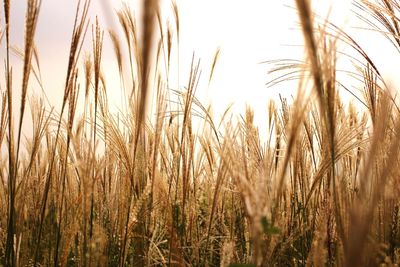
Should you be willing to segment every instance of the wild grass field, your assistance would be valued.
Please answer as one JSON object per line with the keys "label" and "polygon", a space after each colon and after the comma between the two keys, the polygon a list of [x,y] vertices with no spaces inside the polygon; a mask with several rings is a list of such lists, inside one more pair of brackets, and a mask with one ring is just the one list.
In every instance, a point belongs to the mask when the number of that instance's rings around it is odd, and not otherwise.
{"label": "wild grass field", "polygon": [[[88,20],[89,0],[79,1],[70,45],[69,58],[64,88],[58,88],[62,104],[54,110],[45,104],[40,93],[32,91],[30,86],[38,76],[40,58],[35,43],[35,33],[41,6],[41,0],[27,0],[25,23],[21,88],[16,88],[10,56],[13,52],[9,36],[16,34],[10,26],[10,11],[14,1],[3,0],[0,38],[3,48],[5,77],[0,77],[0,265],[7,266],[333,266],[400,266],[400,111],[394,88],[386,82],[381,72],[354,37],[323,18],[314,15],[310,1],[294,0],[304,40],[304,60],[272,60],[271,84],[297,80],[297,94],[292,100],[270,101],[265,119],[269,131],[260,133],[254,122],[254,113],[250,106],[238,120],[232,120],[228,110],[219,120],[214,118],[211,107],[206,106],[195,97],[200,79],[212,79],[214,68],[218,67],[218,51],[210,64],[212,71],[210,77],[200,77],[201,65],[194,56],[191,68],[180,72],[181,87],[177,91],[169,86],[172,50],[179,50],[180,6],[172,5],[174,22],[164,26],[157,0],[143,1],[143,15],[137,18],[127,6],[116,12],[123,36],[102,28],[98,22]],[[400,0],[357,0],[353,7],[368,29],[378,31],[400,52]],[[107,74],[102,71],[103,38],[111,38],[120,75],[124,76],[123,63],[127,62],[132,88],[127,89],[127,106],[116,113],[110,110],[106,91],[123,89],[106,86]],[[347,72],[348,78],[359,81],[359,88],[346,88],[346,80],[339,80],[337,62],[338,54],[345,55],[353,64]],[[80,51],[86,37],[92,40],[92,54],[86,58]],[[340,97],[341,91],[348,91],[354,96],[349,103]],[[28,116],[32,121],[30,135],[24,133]],[[149,109],[150,94],[155,94],[155,108]],[[124,57],[124,48],[130,53]]]}

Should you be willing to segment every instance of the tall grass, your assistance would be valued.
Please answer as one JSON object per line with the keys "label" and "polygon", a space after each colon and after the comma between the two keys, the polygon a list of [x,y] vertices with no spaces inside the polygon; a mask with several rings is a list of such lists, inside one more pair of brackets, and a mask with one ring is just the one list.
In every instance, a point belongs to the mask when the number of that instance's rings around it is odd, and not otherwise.
{"label": "tall grass", "polygon": [[[175,26],[166,25],[157,0],[143,1],[143,15],[139,25],[128,5],[116,13],[124,37],[119,37],[116,29],[105,31],[97,20],[92,27],[92,54],[81,56],[81,50],[90,24],[88,16],[90,1],[78,2],[72,35],[62,102],[59,112],[48,108],[38,96],[27,98],[31,74],[35,74],[32,58],[40,65],[34,41],[41,1],[28,0],[18,127],[14,129],[12,70],[10,59],[10,35],[14,33],[9,25],[10,1],[4,0],[5,66],[5,88],[1,88],[0,111],[0,148],[3,153],[0,158],[0,265],[10,266],[326,266],[397,266],[400,262],[399,163],[400,111],[395,97],[375,64],[355,39],[338,27],[314,14],[308,0],[295,0],[304,39],[304,61],[272,60],[271,85],[298,78],[297,96],[290,102],[286,99],[268,103],[267,132],[261,134],[254,122],[254,112],[250,106],[238,120],[233,120],[228,107],[219,121],[214,119],[211,107],[204,106],[196,97],[202,72],[200,61],[193,53],[191,68],[178,74],[179,88],[171,89],[171,64],[179,62],[180,22],[178,5],[172,4]],[[399,50],[399,2],[394,0],[362,1],[355,2],[356,13],[369,25],[376,28]],[[352,92],[358,104],[344,102],[340,96],[342,90],[348,90],[344,81],[338,79],[339,44],[345,45],[350,59],[356,67],[348,72],[359,81],[361,94]],[[122,88],[107,83],[102,64],[104,38],[111,38]],[[113,112],[107,100],[108,90],[121,90],[124,97],[119,113]],[[32,134],[24,141],[24,113],[28,103],[32,112]],[[210,62],[209,84],[218,65],[219,48]],[[155,97],[154,108],[150,105],[152,93]],[[125,85],[133,86],[125,94]]]}

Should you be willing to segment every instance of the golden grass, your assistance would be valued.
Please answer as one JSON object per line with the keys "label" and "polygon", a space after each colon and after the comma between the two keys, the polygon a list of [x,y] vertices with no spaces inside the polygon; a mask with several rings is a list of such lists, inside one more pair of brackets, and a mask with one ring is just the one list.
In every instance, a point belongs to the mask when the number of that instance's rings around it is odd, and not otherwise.
{"label": "golden grass", "polygon": [[[228,108],[219,122],[214,121],[210,107],[204,107],[196,97],[201,73],[200,61],[193,55],[187,84],[180,90],[171,90],[169,81],[172,50],[175,46],[179,58],[180,21],[177,3],[171,5],[176,26],[164,25],[157,0],[143,1],[143,16],[139,30],[132,11],[126,5],[116,15],[125,38],[120,38],[113,29],[108,31],[113,47],[121,80],[129,79],[132,86],[128,99],[124,99],[119,114],[111,113],[107,98],[106,76],[102,71],[103,31],[97,20],[92,29],[92,55],[85,55],[82,67],[78,63],[88,27],[89,0],[78,3],[71,42],[68,65],[60,113],[49,111],[39,97],[27,102],[29,79],[31,72],[40,80],[39,56],[34,44],[36,27],[41,1],[28,0],[23,66],[18,128],[14,129],[12,70],[10,63],[10,29],[9,25],[10,1],[4,0],[5,27],[5,90],[1,89],[0,110],[0,148],[3,153],[0,158],[0,265],[9,266],[301,266],[398,266],[400,262],[400,157],[399,153],[400,111],[376,66],[355,39],[327,21],[319,24],[308,0],[295,0],[305,43],[305,61],[269,61],[278,77],[270,82],[270,86],[295,78],[299,80],[297,96],[290,105],[285,98],[268,104],[268,133],[260,133],[254,123],[254,113],[249,106],[239,121],[232,120]],[[398,16],[400,3],[394,0],[382,0],[373,3],[361,0],[355,6],[367,24],[383,31],[384,36],[400,51]],[[364,107],[343,104],[339,92],[347,89],[337,77],[338,43],[345,44],[354,52],[349,58],[358,64],[350,73],[359,78],[364,96],[356,98]],[[22,142],[25,107],[29,102],[32,112],[32,135]],[[218,65],[219,48],[211,61],[210,82]],[[147,107],[152,90],[155,95],[155,109]],[[122,49],[128,49],[128,58],[124,58]],[[131,77],[124,77],[126,65]],[[175,103],[169,95],[177,95]],[[79,94],[83,82],[84,94]],[[81,96],[85,106],[79,106]],[[309,86],[312,94],[306,93]]]}

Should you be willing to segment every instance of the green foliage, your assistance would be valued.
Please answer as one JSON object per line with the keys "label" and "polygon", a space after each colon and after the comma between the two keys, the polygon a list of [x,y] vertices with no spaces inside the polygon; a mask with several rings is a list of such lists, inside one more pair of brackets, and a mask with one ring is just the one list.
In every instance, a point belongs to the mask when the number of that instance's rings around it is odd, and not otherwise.
{"label": "green foliage", "polygon": [[280,232],[279,228],[272,226],[265,215],[261,219],[261,223],[263,230],[264,234],[269,235],[275,235],[280,233]]}

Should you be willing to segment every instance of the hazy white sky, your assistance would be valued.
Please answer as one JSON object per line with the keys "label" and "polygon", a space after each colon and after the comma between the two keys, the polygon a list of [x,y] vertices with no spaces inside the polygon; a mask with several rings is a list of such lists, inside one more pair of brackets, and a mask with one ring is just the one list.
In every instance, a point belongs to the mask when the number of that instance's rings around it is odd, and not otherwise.
{"label": "hazy white sky", "polygon": [[[265,114],[268,97],[276,96],[280,93],[287,96],[293,94],[296,88],[292,86],[278,86],[274,88],[267,88],[265,84],[271,77],[267,76],[268,66],[259,62],[269,60],[287,58],[302,59],[304,50],[300,47],[294,48],[293,45],[301,45],[303,40],[296,23],[297,19],[296,11],[292,7],[296,6],[292,0],[178,0],[177,4],[180,12],[181,27],[180,72],[181,86],[186,84],[192,52],[202,60],[203,79],[198,90],[199,98],[212,103],[217,115],[231,103],[236,103],[234,110],[243,111],[246,102],[259,111],[258,120],[262,120]],[[42,76],[47,94],[55,107],[61,100],[65,73],[76,2],[71,0],[43,0],[36,38],[40,55]],[[350,25],[354,22],[348,18],[351,0],[314,1],[317,12],[324,16],[329,12],[331,19],[340,25]],[[11,1],[12,17],[11,29],[13,44],[22,48],[25,1]],[[114,90],[112,100],[116,106],[120,98],[117,93],[119,85],[116,62],[112,53],[104,53],[103,70],[106,74],[109,89]],[[105,29],[116,26],[116,22],[105,20],[104,6],[116,10],[121,6],[121,0],[104,0],[103,5],[100,4],[102,0],[93,0],[91,8],[91,22],[95,21],[96,13],[101,19],[101,26]],[[208,76],[213,55],[219,46],[221,50],[220,58],[215,70],[213,82],[208,86]],[[359,38],[364,41],[367,50],[371,51],[373,57],[374,46],[381,45],[377,40],[383,38],[375,36],[372,40],[370,35],[357,34]],[[162,0],[162,15],[172,21],[171,0]],[[87,44],[86,51],[90,53],[91,35],[89,31],[86,40]],[[393,69],[393,65],[384,62],[384,68]],[[18,59],[14,57],[15,68],[18,73]],[[377,61],[388,58],[379,54]],[[106,43],[104,49],[111,51],[110,45]],[[140,1],[130,1],[134,7]],[[19,94],[19,87],[15,87],[15,94]],[[30,90],[35,90],[33,85]]]}

